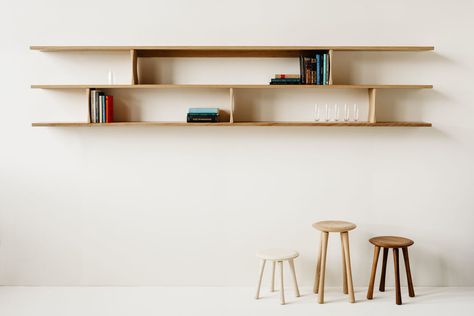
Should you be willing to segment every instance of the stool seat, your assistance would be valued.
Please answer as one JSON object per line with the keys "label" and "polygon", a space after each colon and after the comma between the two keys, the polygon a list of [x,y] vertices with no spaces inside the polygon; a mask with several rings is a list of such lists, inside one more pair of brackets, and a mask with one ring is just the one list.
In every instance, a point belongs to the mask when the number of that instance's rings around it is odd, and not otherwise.
{"label": "stool seat", "polygon": [[410,239],[402,237],[394,236],[380,236],[369,239],[369,242],[376,246],[386,248],[402,248],[410,246],[414,244],[414,241]]}
{"label": "stool seat", "polygon": [[271,248],[273,249],[269,249],[259,250],[257,253],[257,257],[261,259],[273,261],[280,261],[293,259],[299,256],[299,253],[296,251],[287,249]]}
{"label": "stool seat", "polygon": [[345,232],[350,231],[356,228],[357,226],[353,223],[345,221],[339,221],[331,220],[329,221],[322,221],[312,224],[312,227],[321,231],[326,232]]}

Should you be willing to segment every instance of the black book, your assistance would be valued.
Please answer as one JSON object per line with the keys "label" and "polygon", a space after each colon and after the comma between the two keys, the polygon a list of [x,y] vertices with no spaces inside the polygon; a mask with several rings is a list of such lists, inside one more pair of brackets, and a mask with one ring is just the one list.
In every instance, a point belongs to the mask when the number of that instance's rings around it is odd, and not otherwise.
{"label": "black book", "polygon": [[191,113],[188,113],[187,116],[187,122],[197,122],[195,123],[202,122],[218,122],[218,115],[208,114],[209,115],[198,114],[200,115],[195,115]]}
{"label": "black book", "polygon": [[300,56],[300,83],[303,84],[305,83],[305,74],[304,57],[302,56]]}

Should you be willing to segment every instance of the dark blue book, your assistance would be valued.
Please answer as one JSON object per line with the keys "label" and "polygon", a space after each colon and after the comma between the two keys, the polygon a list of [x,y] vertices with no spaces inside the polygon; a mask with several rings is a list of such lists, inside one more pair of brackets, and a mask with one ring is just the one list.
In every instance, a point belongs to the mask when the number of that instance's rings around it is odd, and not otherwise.
{"label": "dark blue book", "polygon": [[298,78],[272,78],[271,81],[271,83],[277,84],[280,83],[294,83],[298,84],[300,83],[300,79]]}
{"label": "dark blue book", "polygon": [[321,85],[322,83],[322,68],[321,55],[320,53],[316,53],[316,83],[317,85]]}
{"label": "dark blue book", "polygon": [[101,123],[106,123],[106,97],[105,95],[101,95],[100,98],[101,98],[102,112],[102,119]]}

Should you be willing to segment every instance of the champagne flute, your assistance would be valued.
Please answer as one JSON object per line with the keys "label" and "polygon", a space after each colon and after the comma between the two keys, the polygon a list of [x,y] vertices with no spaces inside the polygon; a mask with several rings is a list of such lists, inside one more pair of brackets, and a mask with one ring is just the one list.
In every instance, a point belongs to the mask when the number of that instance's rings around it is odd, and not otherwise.
{"label": "champagne flute", "polygon": [[339,121],[339,108],[338,104],[335,104],[334,107],[334,121],[337,121],[335,122]]}
{"label": "champagne flute", "polygon": [[325,104],[325,119],[327,123],[329,120],[329,111],[328,104]]}
{"label": "champagne flute", "polygon": [[354,104],[354,121],[356,121],[356,123],[359,119],[359,108],[357,104]]}
{"label": "champagne flute", "polygon": [[317,122],[321,121],[320,120],[320,110],[318,104],[315,104],[315,115],[314,120]]}
{"label": "champagne flute", "polygon": [[349,109],[348,108],[347,104],[344,104],[344,121],[347,121],[345,122],[349,121],[350,113]]}

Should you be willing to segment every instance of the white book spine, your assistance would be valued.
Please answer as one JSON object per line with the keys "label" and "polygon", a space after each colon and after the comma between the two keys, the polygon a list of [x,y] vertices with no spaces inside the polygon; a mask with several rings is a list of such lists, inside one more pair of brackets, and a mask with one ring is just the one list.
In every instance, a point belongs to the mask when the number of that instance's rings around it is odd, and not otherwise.
{"label": "white book spine", "polygon": [[96,99],[97,95],[96,94],[96,90],[92,90],[91,92],[90,109],[91,117],[90,119],[91,123],[96,123]]}

